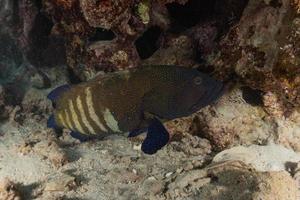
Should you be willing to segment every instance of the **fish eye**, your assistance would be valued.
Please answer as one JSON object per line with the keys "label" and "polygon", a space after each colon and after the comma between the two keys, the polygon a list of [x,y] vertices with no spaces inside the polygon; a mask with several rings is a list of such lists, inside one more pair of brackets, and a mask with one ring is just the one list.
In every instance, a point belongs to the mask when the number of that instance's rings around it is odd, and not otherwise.
{"label": "fish eye", "polygon": [[200,76],[196,76],[198,77],[195,77],[193,81],[194,81],[194,84],[199,85],[202,83],[202,78]]}

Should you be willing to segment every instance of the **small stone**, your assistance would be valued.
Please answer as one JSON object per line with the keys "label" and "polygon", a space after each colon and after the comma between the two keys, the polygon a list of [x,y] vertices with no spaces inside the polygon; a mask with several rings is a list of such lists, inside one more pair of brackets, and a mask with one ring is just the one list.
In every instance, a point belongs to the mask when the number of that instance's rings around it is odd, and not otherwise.
{"label": "small stone", "polygon": [[174,172],[169,172],[165,174],[166,179],[167,178],[170,177],[173,173]]}
{"label": "small stone", "polygon": [[194,167],[192,163],[193,162],[189,162],[185,164],[187,165],[184,166],[184,170],[187,171],[192,170]]}
{"label": "small stone", "polygon": [[124,183],[133,183],[138,181],[141,177],[135,173],[133,172],[127,171],[123,173],[121,178],[121,182]]}
{"label": "small stone", "polygon": [[150,181],[155,181],[157,179],[153,176],[146,178]]}
{"label": "small stone", "polygon": [[176,171],[176,173],[180,174],[183,170],[183,168],[178,168]]}
{"label": "small stone", "polygon": [[151,194],[152,194],[156,195],[161,193],[163,191],[164,187],[164,186],[163,182],[161,182],[155,181],[150,188]]}
{"label": "small stone", "polygon": [[103,154],[107,154],[108,152],[108,150],[101,150],[100,153]]}
{"label": "small stone", "polygon": [[141,144],[137,145],[135,145],[133,146],[133,150],[140,151],[141,149]]}

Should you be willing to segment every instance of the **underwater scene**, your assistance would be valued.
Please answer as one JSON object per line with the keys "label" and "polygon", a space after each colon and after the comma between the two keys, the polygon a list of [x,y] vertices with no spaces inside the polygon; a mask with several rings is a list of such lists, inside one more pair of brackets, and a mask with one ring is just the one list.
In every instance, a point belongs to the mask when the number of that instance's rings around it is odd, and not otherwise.
{"label": "underwater scene", "polygon": [[0,200],[300,200],[300,0],[0,0]]}

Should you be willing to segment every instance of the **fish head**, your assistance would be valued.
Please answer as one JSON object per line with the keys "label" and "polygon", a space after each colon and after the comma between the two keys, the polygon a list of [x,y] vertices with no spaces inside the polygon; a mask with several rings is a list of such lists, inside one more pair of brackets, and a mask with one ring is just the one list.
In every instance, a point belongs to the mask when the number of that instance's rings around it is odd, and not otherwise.
{"label": "fish head", "polygon": [[187,76],[181,76],[184,77],[182,81],[178,86],[175,98],[175,102],[177,106],[177,113],[180,113],[182,115],[189,115],[212,103],[218,99],[222,95],[224,90],[223,83],[207,75],[196,70],[192,70]]}

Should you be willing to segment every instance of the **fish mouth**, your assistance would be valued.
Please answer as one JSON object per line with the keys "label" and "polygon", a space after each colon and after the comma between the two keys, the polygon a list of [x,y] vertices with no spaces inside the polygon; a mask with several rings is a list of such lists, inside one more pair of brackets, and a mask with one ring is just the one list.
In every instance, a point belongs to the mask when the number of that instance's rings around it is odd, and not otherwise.
{"label": "fish mouth", "polygon": [[196,103],[191,106],[191,109],[192,111],[199,110],[204,107],[215,102],[217,100],[225,93],[225,86],[221,81],[221,83],[214,87],[213,91],[209,92],[210,91],[205,92],[204,96],[205,100],[204,101],[202,97],[197,103]]}
{"label": "fish mouth", "polygon": [[212,103],[219,99],[225,92],[225,84],[221,83],[222,84],[218,84],[218,85],[211,94],[209,98],[209,103]]}

